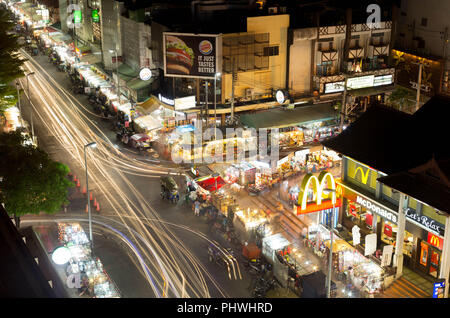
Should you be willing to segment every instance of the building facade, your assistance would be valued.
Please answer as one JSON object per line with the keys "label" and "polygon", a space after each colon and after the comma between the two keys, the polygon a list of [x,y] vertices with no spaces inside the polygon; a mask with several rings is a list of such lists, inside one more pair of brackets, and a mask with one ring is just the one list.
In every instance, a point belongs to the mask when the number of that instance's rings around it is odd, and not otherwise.
{"label": "building facade", "polygon": [[[431,0],[426,2],[417,0],[410,0],[406,1],[401,1],[401,6],[398,13],[398,30],[396,38],[396,50],[410,55],[403,56],[413,60],[411,76],[413,76],[407,83],[403,82],[398,84],[415,89],[417,88],[418,68],[417,63],[424,62],[422,78],[421,89],[424,94],[433,95],[437,93],[450,95],[450,90],[449,75],[450,71],[449,50],[449,29],[450,25],[448,17],[448,13],[450,10],[450,2],[446,1]],[[393,57],[402,62],[409,62],[401,60],[402,56],[397,57]],[[439,6],[440,10],[436,10]]]}

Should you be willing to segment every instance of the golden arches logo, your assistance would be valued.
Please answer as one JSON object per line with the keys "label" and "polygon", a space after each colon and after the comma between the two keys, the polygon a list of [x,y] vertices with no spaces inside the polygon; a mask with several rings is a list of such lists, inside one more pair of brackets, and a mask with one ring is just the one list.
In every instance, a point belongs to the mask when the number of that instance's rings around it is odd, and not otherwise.
{"label": "golden arches logo", "polygon": [[369,178],[369,173],[370,169],[367,169],[365,173],[364,172],[362,167],[357,167],[355,171],[355,173],[354,178],[355,180],[359,170],[361,173],[361,179],[363,184],[367,184],[368,176]]}
{"label": "golden arches logo", "polygon": [[[329,181],[328,182],[328,186],[332,188],[330,189],[336,190],[336,183],[331,173],[327,171],[322,171],[317,177],[309,173],[303,178],[298,199],[298,204],[301,208],[301,210],[305,210],[307,205],[308,190],[311,185],[314,187],[316,196],[316,202],[319,206],[322,202],[323,194],[325,187],[325,182]],[[336,195],[332,195],[332,203],[335,204],[336,202]]]}
{"label": "golden arches logo", "polygon": [[438,247],[440,246],[440,242],[439,238],[435,235],[432,235],[429,240],[429,243],[434,246]]}

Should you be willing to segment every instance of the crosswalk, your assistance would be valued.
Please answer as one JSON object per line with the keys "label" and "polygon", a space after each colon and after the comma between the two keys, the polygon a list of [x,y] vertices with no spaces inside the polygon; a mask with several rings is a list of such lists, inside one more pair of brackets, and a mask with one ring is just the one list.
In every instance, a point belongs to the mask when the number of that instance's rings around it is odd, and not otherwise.
{"label": "crosswalk", "polygon": [[392,285],[387,288],[382,295],[383,298],[429,298],[432,296],[402,277],[395,281]]}

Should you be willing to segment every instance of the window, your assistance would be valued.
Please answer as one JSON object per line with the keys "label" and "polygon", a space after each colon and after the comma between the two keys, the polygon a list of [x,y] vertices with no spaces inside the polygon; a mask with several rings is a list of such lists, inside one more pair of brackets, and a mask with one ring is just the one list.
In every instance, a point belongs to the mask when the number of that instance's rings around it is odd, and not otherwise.
{"label": "window", "polygon": [[427,18],[422,18],[421,21],[421,25],[425,27],[427,26]]}
{"label": "window", "polygon": [[410,197],[409,198],[408,203],[408,207],[416,211],[417,211],[417,201],[414,199]]}
{"label": "window", "polygon": [[435,209],[433,207],[423,204],[422,207],[422,215],[424,215],[442,224],[445,224],[446,220],[446,217],[442,215],[437,214]]}
{"label": "window", "polygon": [[272,46],[268,47],[264,47],[264,56],[278,56],[279,54],[279,46]]}

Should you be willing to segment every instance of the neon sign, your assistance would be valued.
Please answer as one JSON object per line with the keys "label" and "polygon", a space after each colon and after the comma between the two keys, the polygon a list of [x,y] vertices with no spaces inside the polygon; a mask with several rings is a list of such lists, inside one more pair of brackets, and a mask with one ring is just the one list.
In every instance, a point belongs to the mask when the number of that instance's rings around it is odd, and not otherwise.
{"label": "neon sign", "polygon": [[363,167],[357,167],[355,171],[354,179],[356,179],[356,177],[359,170],[361,173],[361,180],[363,184],[367,184],[368,177],[369,175],[369,170],[371,169],[367,169],[365,173],[364,172],[362,168]]}
{"label": "neon sign", "polygon": [[427,242],[431,245],[440,249],[441,251],[443,248],[443,240],[437,236],[429,232],[428,233],[428,238]]}
{"label": "neon sign", "polygon": [[[336,183],[331,173],[327,171],[322,171],[318,177],[311,174],[308,174],[303,178],[298,199],[298,206],[301,211],[307,210],[308,191],[311,185],[313,186],[315,200],[318,207],[322,205],[322,201],[326,182],[332,190],[336,190]],[[332,195],[331,202],[334,206],[336,203],[336,195]],[[331,193],[326,195],[329,196]],[[325,207],[321,210],[326,209]],[[323,202],[326,203],[330,202]]]}

